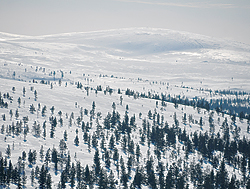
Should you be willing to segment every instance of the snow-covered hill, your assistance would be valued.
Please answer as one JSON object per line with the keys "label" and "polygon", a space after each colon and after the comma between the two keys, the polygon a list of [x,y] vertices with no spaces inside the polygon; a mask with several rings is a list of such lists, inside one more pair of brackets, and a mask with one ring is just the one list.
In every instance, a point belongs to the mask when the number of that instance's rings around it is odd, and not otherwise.
{"label": "snow-covered hill", "polygon": [[[250,49],[249,45],[209,37],[185,32],[180,32],[162,29],[142,28],[133,28],[129,29],[125,29],[106,31],[82,33],[72,33],[44,36],[32,37],[12,35],[1,33],[2,40],[0,44],[1,55],[0,60],[2,64],[7,63],[21,63],[25,65],[29,65],[38,66],[63,70],[69,68],[77,71],[84,70],[89,73],[98,74],[112,74],[117,73],[121,76],[140,77],[155,78],[156,76],[163,81],[170,81],[175,84],[185,83],[191,86],[218,89],[236,89],[250,91],[248,83],[250,70],[249,71]],[[1,70],[6,73],[4,69]],[[200,85],[201,81],[203,85]]]}
{"label": "snow-covered hill", "polygon": [[[134,187],[141,188],[167,188],[169,183],[178,188],[189,185],[190,188],[206,187],[210,184],[221,188],[223,177],[227,188],[230,184],[242,188],[250,185],[249,174],[250,166],[249,143],[250,97],[250,46],[240,43],[184,32],[150,28],[131,28],[125,29],[82,33],[72,33],[42,36],[23,36],[0,33],[0,90],[1,94],[0,123],[0,151],[4,161],[9,154],[8,165],[0,162],[0,186],[9,185],[14,188],[19,184],[28,188],[43,187],[41,183],[52,180],[52,188],[64,188],[64,182],[67,188],[101,187],[118,188]],[[8,182],[9,160],[19,173]],[[32,184],[32,170],[40,169]],[[36,160],[32,159],[35,149],[37,154]],[[27,159],[22,153],[26,151]],[[210,178],[213,172],[215,179]],[[66,143],[66,150],[62,147]],[[111,181],[113,176],[113,186]]]}

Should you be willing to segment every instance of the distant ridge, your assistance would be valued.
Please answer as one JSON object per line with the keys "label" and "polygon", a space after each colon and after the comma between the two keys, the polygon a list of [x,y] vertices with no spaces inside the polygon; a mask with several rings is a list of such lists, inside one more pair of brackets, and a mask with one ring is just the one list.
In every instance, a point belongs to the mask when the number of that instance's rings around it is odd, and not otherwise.
{"label": "distant ridge", "polygon": [[23,40],[48,42],[82,44],[86,45],[95,46],[105,47],[117,49],[124,51],[139,51],[141,55],[142,51],[146,53],[151,53],[169,51],[179,51],[197,49],[219,49],[223,48],[243,51],[250,52],[250,45],[238,42],[222,39],[207,36],[188,32],[157,28],[128,28],[107,30],[86,32],[76,32],[56,34],[49,35],[33,36],[28,36],[11,34],[0,32],[0,39],[5,40]]}

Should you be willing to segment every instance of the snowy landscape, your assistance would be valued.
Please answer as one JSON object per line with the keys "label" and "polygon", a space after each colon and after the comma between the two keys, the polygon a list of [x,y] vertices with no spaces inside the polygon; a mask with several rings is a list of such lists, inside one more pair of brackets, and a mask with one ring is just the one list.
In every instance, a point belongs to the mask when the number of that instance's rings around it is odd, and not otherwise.
{"label": "snowy landscape", "polygon": [[0,188],[147,188],[157,188],[161,189],[178,188],[250,188],[250,45],[238,42],[185,32],[155,28],[129,28],[91,32],[80,32],[38,36],[28,36],[0,33],[0,142]]}

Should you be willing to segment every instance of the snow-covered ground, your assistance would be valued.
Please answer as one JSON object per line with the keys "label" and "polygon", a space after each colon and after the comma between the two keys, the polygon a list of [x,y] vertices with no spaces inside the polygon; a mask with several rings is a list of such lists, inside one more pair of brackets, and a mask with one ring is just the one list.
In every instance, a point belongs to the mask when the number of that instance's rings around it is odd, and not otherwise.
{"label": "snow-covered ground", "polygon": [[[191,99],[195,97],[207,99],[231,98],[231,96],[215,93],[215,90],[223,90],[244,91],[250,94],[250,45],[183,32],[162,29],[146,28],[131,28],[125,29],[82,33],[72,33],[31,37],[0,33],[0,91],[2,96],[8,92],[12,100],[3,99],[8,103],[8,108],[0,108],[0,115],[6,115],[6,120],[1,119],[0,125],[5,127],[23,119],[27,115],[30,131],[25,142],[23,134],[15,135],[0,134],[0,151],[4,157],[8,143],[11,147],[11,159],[15,164],[23,151],[27,153],[31,149],[37,151],[37,161],[33,168],[37,165],[41,166],[43,162],[39,160],[39,151],[42,144],[45,152],[54,147],[59,150],[59,142],[63,137],[64,130],[68,132],[67,148],[70,152],[72,162],[80,161],[83,166],[87,165],[92,166],[95,149],[91,147],[89,152],[88,145],[83,142],[83,130],[77,124],[77,119],[80,115],[81,108],[86,109],[90,112],[94,101],[96,106],[96,113],[101,112],[99,122],[102,127],[108,112],[112,113],[112,103],[116,103],[116,110],[123,120],[126,110],[130,118],[135,115],[137,128],[132,132],[132,138],[141,148],[141,165],[145,165],[148,149],[154,155],[154,147],[148,148],[147,144],[141,146],[139,132],[142,127],[143,119],[147,118],[149,110],[158,112],[171,127],[174,123],[174,112],[179,122],[180,128],[186,130],[188,134],[209,131],[209,113],[204,109],[197,109],[190,106],[180,105],[175,108],[173,103],[166,102],[166,106],[161,107],[161,101],[150,98],[128,96],[124,94],[128,88],[139,93],[163,94],[174,96],[180,95]],[[185,159],[184,150],[174,159],[177,149],[182,149],[183,144],[177,141],[177,147],[167,149],[162,156],[163,163],[167,166],[181,158]],[[215,127],[215,133],[222,132],[221,126],[226,117],[230,124],[232,117],[215,112],[213,116]],[[57,124],[54,138],[50,138],[50,124],[49,117],[53,116],[59,119],[58,111],[62,112],[63,125]],[[240,129],[240,138],[250,138],[247,128],[247,119],[240,120],[237,116],[236,124]],[[57,175],[53,170],[53,166],[51,162],[50,169],[53,182],[52,187],[56,188],[60,178],[60,166]],[[35,121],[41,126],[41,137],[35,137],[32,131],[32,127]],[[189,155],[189,163],[199,160],[201,155],[196,151]],[[31,167],[26,167],[27,180],[26,188],[33,188],[30,183],[30,177]],[[45,140],[42,136],[42,125],[45,120],[47,125],[46,129],[47,135]],[[117,146],[121,154],[127,163],[127,154],[122,152],[121,142]],[[96,131],[97,117],[95,116],[90,134]],[[41,116],[41,111],[44,106],[48,107],[46,116]],[[249,95],[245,94],[236,98],[248,98],[248,102],[244,106],[249,107]],[[91,122],[89,114],[83,116],[83,122]],[[77,134],[80,140],[79,146],[74,145],[74,139]],[[207,161],[203,165],[204,170],[213,168]],[[74,115],[72,127],[69,123],[69,117],[73,111]],[[29,113],[32,103],[36,109],[34,114]],[[104,93],[105,88],[112,88],[112,94]],[[232,166],[226,165],[231,177],[233,170]],[[199,122],[201,116],[204,123],[201,130]],[[110,133],[105,129],[105,135],[110,141]],[[237,179],[241,178],[240,171],[236,169]],[[187,116],[187,123],[183,123],[184,112]],[[83,84],[82,89],[77,88],[77,82]],[[189,123],[188,118],[191,114],[194,122]],[[102,86],[102,91],[96,91],[97,86]],[[50,110],[53,105],[55,109],[53,115]],[[111,169],[115,171],[115,166],[112,161]],[[13,110],[13,117],[10,116],[9,110]],[[19,113],[19,117],[15,117],[16,109]],[[37,100],[33,93],[37,91]],[[41,80],[48,83],[41,85]],[[23,88],[27,90],[23,96]],[[21,100],[20,106],[18,102],[19,96]],[[122,94],[117,94],[119,88]],[[98,146],[100,150],[101,139]],[[38,107],[39,103],[41,107],[39,111]],[[158,162],[156,157],[154,164]],[[121,182],[117,187],[121,188]],[[191,183],[189,188],[194,187]],[[127,104],[129,109],[125,110]],[[89,93],[85,88],[89,88]],[[121,96],[123,100],[121,105]]]}

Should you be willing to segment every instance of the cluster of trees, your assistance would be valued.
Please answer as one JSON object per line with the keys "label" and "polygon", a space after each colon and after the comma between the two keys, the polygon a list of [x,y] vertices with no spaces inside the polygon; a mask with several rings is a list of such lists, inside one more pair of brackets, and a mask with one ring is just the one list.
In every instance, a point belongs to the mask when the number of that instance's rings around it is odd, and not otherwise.
{"label": "cluster of trees", "polygon": [[[96,112],[96,105],[94,101],[90,110],[81,108],[79,116],[75,118],[74,113],[65,114],[69,126],[76,129],[75,139],[69,138],[66,129],[59,143],[59,148],[49,148],[45,154],[42,145],[39,153],[42,165],[32,168],[36,164],[37,156],[36,150],[30,150],[26,161],[26,152],[23,152],[14,168],[11,162],[7,163],[7,158],[0,157],[0,185],[9,186],[11,182],[20,188],[25,186],[27,179],[25,171],[26,163],[31,170],[31,185],[35,184],[36,178],[40,188],[51,188],[52,179],[49,171],[52,166],[55,173],[60,172],[60,181],[57,188],[66,188],[67,183],[71,187],[84,188],[88,185],[92,186],[96,184],[100,188],[140,188],[144,185],[154,188],[188,188],[191,183],[194,187],[209,188],[237,188],[245,186],[250,189],[250,141],[239,137],[240,130],[237,126],[235,114],[231,116],[231,125],[226,117],[221,126],[221,132],[215,133],[213,113],[209,113],[209,132],[201,132],[187,133],[185,127],[188,121],[193,123],[192,116],[184,114],[181,120],[178,120],[176,113],[173,114],[173,123],[171,127],[159,112],[149,110],[147,116],[142,121],[142,126],[137,125],[135,115],[129,115],[129,106],[127,105],[123,117],[116,109],[116,104],[112,103],[112,112],[108,112],[101,123],[101,112]],[[206,100],[197,98],[191,100],[177,96],[150,94],[141,94],[128,89],[124,94],[130,96],[157,99],[164,107],[166,102],[171,102],[178,106],[178,104],[190,105],[195,107],[204,108],[209,112],[210,106]],[[82,143],[88,146],[89,152],[94,151],[93,164],[82,166],[80,162],[71,162],[70,152],[66,153],[68,140],[78,146]],[[28,116],[26,116],[11,125],[2,126],[1,133],[6,131],[7,135],[15,135],[24,134],[24,140],[29,132]],[[58,122],[63,126],[62,112],[55,113],[55,107],[53,106],[49,109],[52,115],[47,118],[50,125],[50,138],[54,138]],[[39,121],[33,121],[32,132],[36,138],[42,135],[46,140],[46,120],[41,127]],[[41,111],[42,118],[46,115],[47,108],[38,104],[37,108],[32,104],[29,108],[30,114]],[[229,175],[225,166],[230,166],[235,170],[240,170],[242,179],[235,174]],[[190,158],[196,153],[202,156],[198,162],[191,162]],[[94,91],[105,91],[112,94],[113,89],[108,87],[104,90],[100,85]],[[211,165],[208,170],[201,169],[207,160]],[[7,157],[11,157],[11,150],[9,144],[5,152]],[[147,148],[147,156],[142,156],[141,148]],[[204,121],[201,117],[198,123],[202,129]],[[16,114],[16,119],[20,118],[17,109]],[[82,136],[80,136],[78,129],[82,129]],[[183,122],[184,130],[179,126]],[[181,153],[185,153],[185,157],[180,157]],[[84,120],[85,114],[89,121]],[[122,104],[122,96],[119,103]],[[140,119],[142,114],[138,113]]]}
{"label": "cluster of trees", "polygon": [[[31,171],[30,179],[28,179],[28,177],[26,173],[25,163],[26,159],[26,154],[24,151],[22,157],[19,157],[17,163],[13,165],[12,161],[11,160],[7,160],[7,158],[0,157],[0,186],[5,187],[10,187],[11,183],[16,185],[18,189],[25,188],[26,185],[28,180],[30,180],[33,187],[34,183],[34,180],[37,179],[39,186],[39,188],[44,189],[51,189],[52,187],[52,178],[46,167],[43,164],[40,169],[37,165],[36,170],[35,172],[33,168]],[[33,161],[33,159],[31,159],[32,155],[30,156],[29,154],[29,160],[29,161]]]}
{"label": "cluster of trees", "polygon": [[1,91],[0,93],[0,106],[1,108],[5,107],[3,108],[8,108],[8,103],[6,102],[4,102],[4,98],[6,98],[10,100],[11,101],[14,99],[8,94],[10,93],[5,94],[4,92],[3,97],[2,96]]}

